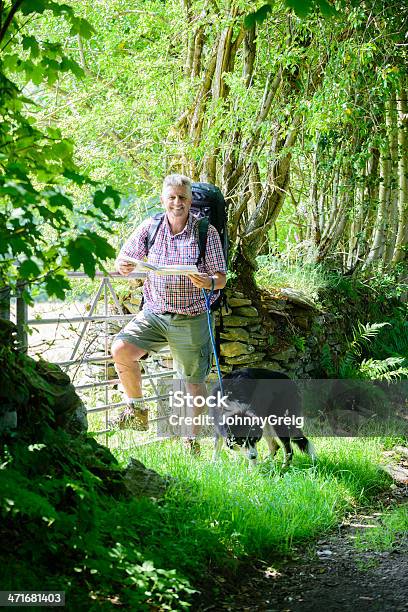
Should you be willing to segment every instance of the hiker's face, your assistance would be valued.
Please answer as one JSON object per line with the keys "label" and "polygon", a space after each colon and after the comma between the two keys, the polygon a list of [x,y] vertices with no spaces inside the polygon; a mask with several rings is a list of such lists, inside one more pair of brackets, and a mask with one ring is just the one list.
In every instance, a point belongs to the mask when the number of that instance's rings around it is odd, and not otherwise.
{"label": "hiker's face", "polygon": [[192,201],[191,191],[185,186],[168,186],[163,189],[161,197],[162,203],[165,209],[170,222],[176,222],[179,224],[187,221],[188,216]]}

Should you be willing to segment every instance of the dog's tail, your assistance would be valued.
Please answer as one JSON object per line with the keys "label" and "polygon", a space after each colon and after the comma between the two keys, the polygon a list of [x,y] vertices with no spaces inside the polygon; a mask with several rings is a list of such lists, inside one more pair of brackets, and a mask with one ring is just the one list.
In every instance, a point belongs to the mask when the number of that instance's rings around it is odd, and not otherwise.
{"label": "dog's tail", "polygon": [[294,442],[298,446],[301,451],[307,454],[311,457],[313,461],[317,459],[315,448],[314,446],[306,437],[302,436],[303,437],[293,438],[292,437],[291,442]]}

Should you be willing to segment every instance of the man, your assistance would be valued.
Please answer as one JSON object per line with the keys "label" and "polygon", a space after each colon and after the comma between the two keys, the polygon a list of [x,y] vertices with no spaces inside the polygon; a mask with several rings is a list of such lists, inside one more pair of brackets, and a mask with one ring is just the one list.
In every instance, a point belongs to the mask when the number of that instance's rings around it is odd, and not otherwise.
{"label": "man", "polygon": [[[129,425],[141,429],[147,429],[147,410],[142,410],[135,401],[142,396],[140,368],[138,362],[146,353],[159,350],[169,344],[177,372],[185,382],[187,392],[194,397],[206,395],[205,381],[211,367],[212,357],[212,346],[207,322],[206,307],[202,289],[216,289],[212,301],[217,298],[218,290],[224,288],[226,281],[226,267],[220,238],[216,229],[209,225],[204,261],[199,262],[199,273],[186,276],[179,275],[165,276],[149,273],[144,285],[144,308],[116,337],[112,345],[112,354],[116,369],[127,396],[127,406],[114,423],[120,427]],[[192,201],[191,180],[182,175],[174,174],[164,178],[161,201],[166,213],[153,243],[147,254],[147,237],[151,219],[145,220],[133,233],[120,251],[116,264],[119,273],[126,276],[136,267],[120,257],[124,255],[140,259],[148,257],[148,262],[159,265],[196,264],[199,254],[197,220],[190,212]],[[192,450],[200,450],[194,439],[200,428],[194,425],[190,442]],[[199,409],[194,411],[194,416],[200,413]]]}

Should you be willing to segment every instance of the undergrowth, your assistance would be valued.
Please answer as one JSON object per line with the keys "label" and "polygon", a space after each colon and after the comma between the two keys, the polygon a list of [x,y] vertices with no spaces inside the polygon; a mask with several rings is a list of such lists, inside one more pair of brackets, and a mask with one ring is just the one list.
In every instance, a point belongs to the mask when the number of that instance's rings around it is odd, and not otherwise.
{"label": "undergrowth", "polygon": [[241,560],[250,556],[289,553],[294,544],[331,529],[347,511],[365,504],[389,484],[389,477],[377,467],[381,446],[379,439],[317,440],[318,461],[314,466],[309,458],[297,453],[292,466],[283,473],[278,462],[265,461],[249,473],[245,465],[224,454],[216,465],[210,461],[211,447],[204,442],[202,458],[194,458],[186,454],[179,441],[166,441],[125,451],[116,448],[115,453],[123,465],[132,455],[160,473],[172,475],[172,483],[162,499],[130,497],[124,490],[120,467],[106,449],[97,445],[93,439],[74,438],[60,430],[48,429],[39,445],[12,441],[1,447],[0,478],[1,501],[0,556],[0,578],[3,589],[65,590],[68,608],[82,610],[111,609],[114,604],[136,610],[181,610],[187,606],[197,590],[212,589],[214,575],[233,580]]}

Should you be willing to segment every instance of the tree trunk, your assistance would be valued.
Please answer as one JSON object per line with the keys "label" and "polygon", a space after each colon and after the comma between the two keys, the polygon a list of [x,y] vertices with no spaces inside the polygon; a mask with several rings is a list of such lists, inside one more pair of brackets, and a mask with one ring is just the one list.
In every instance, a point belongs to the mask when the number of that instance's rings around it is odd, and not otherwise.
{"label": "tree trunk", "polygon": [[398,123],[398,229],[392,263],[397,263],[407,257],[406,249],[408,240],[408,143],[407,132],[408,118],[407,95],[404,81],[402,80],[400,89],[397,95]]}
{"label": "tree trunk", "polygon": [[388,223],[386,227],[386,241],[383,259],[385,265],[389,266],[392,260],[395,246],[398,228],[398,133],[398,122],[395,92],[390,100],[390,111],[386,116],[386,126],[389,143],[390,157],[390,189],[389,200]]}
{"label": "tree trunk", "polygon": [[[391,172],[390,150],[388,138],[388,134],[386,134],[380,152],[380,160],[379,164],[380,176],[380,182],[378,196],[378,205],[373,234],[372,237],[370,251],[364,264],[365,269],[371,265],[375,261],[379,260],[383,254],[386,228],[388,217],[388,210],[390,198]],[[385,113],[389,118],[390,110],[390,102],[388,101],[385,106]]]}

